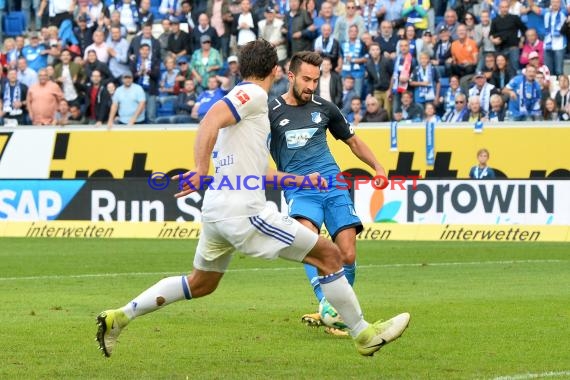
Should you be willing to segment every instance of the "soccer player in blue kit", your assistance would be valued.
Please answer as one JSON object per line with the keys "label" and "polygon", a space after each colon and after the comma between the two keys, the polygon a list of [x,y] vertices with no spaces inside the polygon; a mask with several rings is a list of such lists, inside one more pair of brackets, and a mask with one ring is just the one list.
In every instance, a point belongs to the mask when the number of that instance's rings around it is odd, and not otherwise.
{"label": "soccer player in blue kit", "polygon": [[[345,181],[338,182],[340,170],[331,153],[326,140],[327,129],[336,138],[346,143],[357,157],[373,169],[376,175],[385,178],[385,171],[369,147],[354,133],[354,129],[346,120],[336,105],[314,94],[319,81],[322,59],[318,53],[305,51],[294,54],[291,60],[288,76],[290,86],[288,92],[269,103],[269,116],[271,128],[270,152],[277,166],[278,170],[303,175],[318,172],[329,181],[326,191],[314,188],[290,188],[285,190],[285,196],[289,209],[289,215],[310,229],[318,233],[324,223],[333,240],[342,251],[345,274],[350,284],[354,284],[356,272],[356,236],[364,227],[356,214]],[[311,326],[324,326],[323,316],[328,313],[336,317],[336,312],[325,299],[319,283],[317,269],[313,266],[305,264],[305,270],[319,303],[319,312],[304,315],[301,320]],[[326,327],[326,332],[336,335],[347,335],[340,330],[344,327],[341,323]]]}

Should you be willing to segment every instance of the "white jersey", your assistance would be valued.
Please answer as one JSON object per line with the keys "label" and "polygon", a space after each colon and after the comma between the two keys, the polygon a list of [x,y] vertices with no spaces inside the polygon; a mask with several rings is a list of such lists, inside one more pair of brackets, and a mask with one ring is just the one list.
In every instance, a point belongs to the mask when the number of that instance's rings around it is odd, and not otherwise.
{"label": "white jersey", "polygon": [[268,115],[268,96],[265,90],[253,83],[244,82],[235,86],[223,99],[228,106],[238,122],[234,125],[221,129],[214,148],[212,156],[215,170],[214,179],[206,192],[202,208],[202,221],[211,222],[238,217],[258,215],[265,208],[266,200],[263,179],[268,171],[268,142],[270,131]]}

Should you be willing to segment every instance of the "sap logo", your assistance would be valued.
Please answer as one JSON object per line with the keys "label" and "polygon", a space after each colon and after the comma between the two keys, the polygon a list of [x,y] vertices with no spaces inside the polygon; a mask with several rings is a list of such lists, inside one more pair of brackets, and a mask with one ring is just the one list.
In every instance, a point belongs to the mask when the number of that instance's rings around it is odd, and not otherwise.
{"label": "sap logo", "polygon": [[279,122],[279,126],[284,127],[282,126],[287,126],[285,125],[289,124],[290,120],[288,119],[283,119],[283,120]]}
{"label": "sap logo", "polygon": [[307,143],[309,139],[311,139],[318,129],[319,128],[309,128],[307,129],[302,129],[287,131],[285,134],[287,145],[288,148],[292,149],[304,147]]}
{"label": "sap logo", "polygon": [[61,212],[63,204],[62,198],[58,192],[51,190],[41,190],[37,191],[27,190],[18,191],[8,190],[0,190],[0,220],[4,219],[11,220],[53,220]]}

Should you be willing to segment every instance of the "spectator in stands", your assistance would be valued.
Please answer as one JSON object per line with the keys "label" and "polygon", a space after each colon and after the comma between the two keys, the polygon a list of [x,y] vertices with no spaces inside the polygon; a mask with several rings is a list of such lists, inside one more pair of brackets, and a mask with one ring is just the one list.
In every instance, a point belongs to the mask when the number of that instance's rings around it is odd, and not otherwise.
{"label": "spectator in stands", "polygon": [[346,3],[346,15],[338,17],[335,24],[334,29],[333,37],[338,40],[341,46],[350,39],[350,27],[354,25],[357,27],[358,34],[356,38],[360,38],[365,29],[364,20],[361,15],[357,12],[356,8],[356,4],[354,0],[348,0]]}
{"label": "spectator in stands", "polygon": [[364,4],[361,8],[361,14],[364,21],[364,30],[368,30],[372,37],[376,37],[378,32],[379,26],[380,9],[381,5],[380,1],[376,0],[365,0]]}
{"label": "spectator in stands", "polygon": [[417,62],[419,59],[419,53],[422,49],[423,41],[422,39],[416,39],[416,31],[413,25],[409,25],[405,27],[404,32],[403,38],[398,42],[397,47],[397,54],[400,50],[400,45],[403,40],[407,41],[409,46],[409,50],[412,55]]}
{"label": "spectator in stands", "polygon": [[346,13],[346,7],[345,2],[338,0],[328,0],[333,6],[333,14],[338,17],[340,16],[344,16]]}
{"label": "spectator in stands", "polygon": [[496,68],[492,76],[490,83],[494,85],[497,88],[502,90],[516,74],[516,72],[508,62],[508,56],[501,54],[496,55]]}
{"label": "spectator in stands", "polygon": [[561,120],[561,116],[560,114],[555,100],[551,98],[547,98],[544,103],[543,118],[544,121],[559,121]]}
{"label": "spectator in stands", "polygon": [[481,107],[485,114],[489,112],[490,104],[490,99],[491,95],[496,94],[500,94],[500,90],[496,89],[493,84],[487,83],[487,79],[482,71],[477,71],[474,77],[474,81],[475,85],[469,89],[468,95],[470,99],[473,97],[478,97],[479,102],[479,106]]}
{"label": "spectator in stands", "polygon": [[491,82],[493,75],[493,74],[496,70],[496,61],[494,53],[487,53],[487,54],[484,58],[484,64],[482,69],[476,71],[480,71],[482,72],[489,83]]}
{"label": "spectator in stands", "polygon": [[230,45],[231,29],[233,21],[233,16],[230,9],[230,0],[208,0],[207,5],[207,14],[211,16],[211,25],[216,30],[220,43],[220,47],[223,57],[229,57],[230,53]]}
{"label": "spectator in stands", "polygon": [[418,60],[421,53],[426,53],[430,59],[434,56],[434,46],[435,48],[434,40],[435,40],[430,30],[425,30],[422,35],[421,42],[420,51],[419,49],[419,54],[417,54]]}
{"label": "spectator in stands", "polygon": [[112,16],[114,12],[119,12],[119,22],[126,30],[129,35],[134,35],[138,31],[139,19],[139,15],[136,0],[120,0],[114,5],[110,5],[109,8]]}
{"label": "spectator in stands", "polygon": [[567,75],[560,75],[558,81],[559,85],[559,89],[555,96],[555,100],[558,108],[561,114],[561,118],[564,122],[570,120],[570,83]]}
{"label": "spectator in stands", "polygon": [[182,91],[178,95],[175,104],[175,115],[169,116],[163,116],[156,119],[156,124],[173,124],[196,123],[199,121],[191,117],[191,113],[197,99],[197,95],[195,91],[195,85],[193,80],[185,80]]}
{"label": "spectator in stands", "polygon": [[354,78],[351,76],[347,76],[341,79],[343,83],[342,102],[342,106],[341,110],[345,115],[349,113],[351,108],[351,102],[352,98],[357,97],[357,93],[354,89]]}
{"label": "spectator in stands", "polygon": [[[467,32],[467,36],[472,39],[474,39],[475,34],[474,33],[475,26],[477,25],[477,22],[473,13],[467,12],[464,17],[463,21],[466,27]],[[490,29],[490,24],[489,27]]]}
{"label": "spectator in stands", "polygon": [[[321,66],[321,75],[319,79],[319,83],[315,92],[324,99],[331,102],[341,109],[342,105],[342,81],[340,76],[333,70],[330,58],[324,57]],[[282,94],[286,92],[289,86],[287,85],[284,92],[280,93]]]}
{"label": "spectator in stands", "polygon": [[81,9],[81,13],[87,13],[87,28],[94,30],[101,26],[103,18],[110,17],[110,13],[108,9],[102,0],[89,0],[89,4]]}
{"label": "spectator in stands", "polygon": [[450,38],[450,33],[448,29],[444,25],[439,31],[439,37],[434,47],[434,53],[433,58],[431,62],[437,69],[440,76],[447,77],[450,73],[450,69],[452,61],[451,54],[451,46],[452,42]]}
{"label": "spectator in stands", "polygon": [[232,34],[236,36],[236,41],[238,48],[253,40],[257,39],[258,31],[258,25],[259,21],[255,13],[251,12],[251,2],[248,0],[242,0],[240,4],[240,13],[233,16]]}
{"label": "spectator in stands", "polygon": [[520,63],[522,67],[526,66],[529,62],[529,56],[531,52],[535,52],[538,54],[540,65],[544,65],[544,45],[542,41],[538,39],[538,36],[536,30],[531,28],[525,32],[525,42],[522,49],[520,59]]}
{"label": "spectator in stands", "polygon": [[379,44],[373,43],[369,50],[369,57],[366,66],[366,72],[368,81],[367,92],[378,100],[379,104],[383,105],[388,114],[391,115],[392,111],[389,89],[390,85],[390,79],[393,73],[393,64],[391,60],[382,54]]}
{"label": "spectator in stands", "polygon": [[198,25],[193,29],[192,34],[192,49],[200,49],[201,45],[201,40],[202,36],[206,36],[210,37],[211,45],[212,48],[219,52],[221,47],[220,40],[219,40],[217,31],[212,27],[210,25],[210,20],[208,16],[204,13],[199,16],[198,21]]}
{"label": "spectator in stands", "polygon": [[179,16],[181,12],[181,1],[177,0],[162,0],[158,9],[158,12],[163,15],[167,18],[171,16]]}
{"label": "spectator in stands", "polygon": [[29,88],[38,82],[38,75],[35,71],[28,67],[26,57],[20,57],[17,63],[18,71],[17,76],[18,80]]}
{"label": "spectator in stands", "polygon": [[150,45],[144,43],[140,46],[137,60],[131,61],[130,70],[133,74],[133,79],[135,83],[141,86],[145,93],[145,100],[146,110],[145,115],[147,123],[154,123],[156,118],[157,106],[157,97],[159,93],[160,67],[160,61],[159,57],[151,54],[151,49]]}
{"label": "spectator in stands", "polygon": [[[379,19],[386,21],[390,23],[390,25],[394,24],[397,25],[403,22],[402,15],[404,0],[379,0],[378,2],[380,6],[379,13]],[[383,52],[385,50],[382,48]]]}
{"label": "spectator in stands", "polygon": [[462,93],[455,95],[455,107],[444,115],[442,119],[445,122],[464,122],[468,121],[469,115],[469,111],[466,105],[466,96]]}
{"label": "spectator in stands", "polygon": [[424,107],[424,116],[423,121],[428,122],[438,123],[441,122],[441,118],[436,114],[436,107],[432,104],[434,103],[426,103]]}
{"label": "spectator in stands", "polygon": [[172,32],[171,29],[171,23],[169,19],[162,19],[161,24],[163,31],[160,35],[158,39],[160,43],[161,47],[161,59],[165,59],[168,54],[169,54],[168,45]]}
{"label": "spectator in stands", "polygon": [[433,103],[437,106],[439,101],[441,84],[440,86],[440,78],[438,72],[431,64],[429,55],[426,53],[420,53],[420,60],[419,64],[413,71],[410,82],[410,86],[415,89],[415,99],[418,104],[423,105],[426,103]]}
{"label": "spectator in stands", "polygon": [[464,25],[460,24],[457,28],[458,39],[452,43],[451,50],[452,61],[451,68],[452,74],[462,77],[474,73],[478,60],[478,50],[476,42],[474,40],[467,37],[466,27]]}
{"label": "spectator in stands", "polygon": [[300,0],[289,0],[290,11],[285,16],[282,32],[286,36],[289,43],[288,48],[288,57],[292,56],[295,52],[306,50],[310,50],[313,45],[313,41],[316,36],[316,32],[313,31],[314,28],[312,20],[306,11],[300,8]]}
{"label": "spectator in stands", "polygon": [[518,71],[520,50],[519,49],[519,40],[518,33],[525,33],[527,28],[521,20],[520,16],[509,14],[509,3],[505,0],[501,0],[499,7],[499,14],[495,17],[491,23],[490,36],[491,41],[495,46],[497,52],[504,54],[509,58],[509,62],[514,71]]}
{"label": "spectator in stands", "polygon": [[216,76],[218,71],[223,64],[221,56],[219,51],[212,47],[212,41],[209,35],[205,34],[200,38],[200,48],[195,50],[193,53],[190,66],[194,77],[202,88],[207,88],[209,77]]}
{"label": "spectator in stands", "polygon": [[179,58],[178,58],[177,62],[178,66],[178,72],[176,77],[175,92],[180,89],[184,89],[184,84],[186,80],[190,79],[194,80],[190,66],[187,58],[184,56]]}
{"label": "spectator in stands", "polygon": [[544,10],[544,21],[546,27],[544,41],[544,61],[550,70],[555,75],[559,75],[563,74],[563,67],[564,55],[567,44],[566,36],[560,32],[563,26],[567,17],[567,13],[565,9],[561,9],[561,0],[551,0],[550,8]]}
{"label": "spectator in stands", "polygon": [[[265,19],[258,22],[258,31],[259,37],[265,39],[275,46],[279,62],[282,62],[287,59],[287,42],[281,31],[283,27],[283,20],[276,18],[276,12],[274,7],[268,6],[265,11]],[[338,53],[338,43],[337,45],[337,55]]]}
{"label": "spectator in stands", "polygon": [[55,115],[55,125],[62,126],[64,126],[70,124],[69,121],[70,114],[69,110],[69,106],[68,102],[64,99],[63,99],[59,101],[59,106]]}
{"label": "spectator in stands", "polygon": [[541,107],[541,98],[542,90],[540,85],[536,80],[537,69],[533,66],[529,65],[526,69],[524,74],[517,75],[503,88],[502,92],[510,97],[508,108],[510,115],[509,120],[519,121],[540,120],[542,116]]}
{"label": "spectator in stands", "polygon": [[96,70],[100,72],[103,82],[107,82],[109,80],[113,78],[109,70],[107,65],[97,59],[97,55],[94,49],[87,52],[87,58],[84,62],[84,67],[86,78],[91,78],[92,71]]}
{"label": "spectator in stands", "polygon": [[409,44],[407,40],[401,40],[399,44],[400,52],[395,61],[394,69],[389,88],[389,95],[391,92],[392,102],[392,110],[395,112],[400,112],[401,95],[408,90],[409,81],[414,70],[417,64],[414,56],[409,52]]}
{"label": "spectator in stands", "polygon": [[427,15],[430,8],[430,0],[405,0],[402,12],[402,16],[406,18],[407,25],[413,25],[418,34],[417,36],[421,36],[421,33],[428,28],[428,19]]}
{"label": "spectator in stands", "polygon": [[69,124],[76,125],[84,125],[88,124],[88,121],[86,117],[82,112],[80,106],[76,104],[71,104],[69,107],[69,115],[68,120]]}
{"label": "spectator in stands", "polygon": [[118,87],[112,97],[113,102],[111,108],[108,123],[108,127],[111,128],[115,122],[115,118],[118,114],[117,120],[119,124],[133,125],[143,123],[145,119],[144,113],[146,96],[142,87],[137,84],[133,83],[133,76],[130,71],[124,73],[122,77],[123,85]]}
{"label": "spectator in stands", "polygon": [[63,98],[63,93],[58,85],[48,79],[48,75],[45,69],[39,69],[38,76],[39,81],[33,85],[29,87],[27,101],[29,115],[33,125],[52,125],[55,121],[55,115],[59,107],[59,103]]}
{"label": "spectator in stands", "polygon": [[468,122],[473,123],[480,121],[488,121],[487,117],[487,113],[481,108],[481,101],[479,96],[475,95],[469,97],[468,104],[468,111],[469,109],[468,117]]}
{"label": "spectator in stands", "polygon": [[16,68],[18,63],[18,59],[21,53],[17,50],[16,46],[15,41],[13,38],[7,38],[4,40],[4,44],[3,49],[5,53],[6,57],[6,66]]}
{"label": "spectator in stands", "polygon": [[220,76],[211,76],[208,81],[208,88],[202,92],[197,99],[192,111],[191,115],[194,119],[201,120],[212,106],[215,103],[226,95],[228,91],[228,79]]}
{"label": "spectator in stands", "polygon": [[140,0],[140,4],[138,12],[139,16],[138,19],[137,28],[139,31],[142,30],[144,25],[152,25],[154,22],[154,14],[152,13],[150,0]]}
{"label": "spectator in stands", "polygon": [[349,28],[349,36],[348,40],[341,44],[341,56],[339,62],[342,68],[341,75],[343,77],[349,75],[353,77],[355,81],[354,88],[357,96],[361,96],[363,91],[364,77],[366,64],[368,60],[366,56],[367,52],[365,45],[358,37],[358,25],[351,25]]}
{"label": "spectator in stands", "polygon": [[90,46],[93,42],[93,29],[87,27],[87,14],[83,13],[77,17],[77,26],[74,27],[73,30],[74,35],[78,41],[78,45],[80,48],[81,52],[85,52],[88,46]]}
{"label": "spectator in stands", "polygon": [[14,68],[9,68],[7,74],[7,78],[3,81],[0,94],[1,98],[0,109],[0,119],[2,119],[2,125],[11,126],[24,125],[27,114],[27,97],[28,87],[17,80],[17,70]]}
{"label": "spectator in stands", "polygon": [[117,26],[113,26],[111,29],[111,38],[107,42],[107,49],[109,56],[109,69],[115,80],[119,80],[125,72],[130,72],[128,54],[129,44],[125,38],[121,37],[121,29]]}
{"label": "spectator in stands", "polygon": [[87,59],[88,53],[92,50],[96,52],[97,60],[107,65],[109,58],[108,47],[104,39],[104,34],[102,30],[96,30],[93,34],[93,44],[89,45],[86,49],[84,53],[84,59]]}
{"label": "spectator in stands", "polygon": [[102,73],[98,70],[92,70],[90,81],[86,84],[85,99],[85,106],[87,117],[91,123],[95,123],[97,127],[107,122],[112,102],[111,96],[107,90],[105,84],[102,79]]}
{"label": "spectator in stands", "polygon": [[144,44],[150,45],[150,56],[152,59],[157,58],[160,62],[161,58],[161,48],[160,43],[157,39],[153,37],[152,32],[152,24],[144,24],[142,27],[142,32],[133,38],[130,43],[128,52],[129,60],[132,61],[136,61],[139,57],[140,47]]}
{"label": "spectator in stands", "polygon": [[350,111],[346,116],[346,120],[350,123],[355,125],[359,124],[361,120],[363,115],[362,104],[361,100],[359,96],[358,96],[351,98],[350,105]]}
{"label": "spectator in stands", "polygon": [[317,32],[322,33],[322,26],[326,24],[330,26],[331,33],[334,31],[334,27],[336,23],[337,17],[333,13],[333,8],[332,4],[328,1],[323,1],[321,5],[320,11],[319,15],[315,18],[313,18],[314,25],[315,25]]}
{"label": "spectator in stands", "polygon": [[305,10],[313,20],[318,16],[318,13],[315,0],[306,0],[301,3],[301,8]]}
{"label": "spectator in stands", "polygon": [[173,16],[170,18],[171,32],[168,38],[168,42],[167,47],[168,52],[174,54],[176,58],[190,55],[191,51],[189,50],[192,45],[191,39],[188,33],[180,29],[180,20],[176,17]]}
{"label": "spectator in stands", "polygon": [[158,104],[164,104],[171,101],[174,101],[176,97],[176,87],[175,89],[177,74],[178,76],[178,70],[176,67],[176,62],[175,57],[172,55],[166,58],[165,62],[165,66],[166,70],[162,73],[160,78]]}
{"label": "spectator in stands", "polygon": [[469,178],[474,179],[495,179],[495,173],[493,169],[488,166],[488,161],[490,155],[488,149],[480,149],[477,153],[478,164],[472,167],[469,174]]}
{"label": "spectator in stands", "polygon": [[459,77],[455,76],[451,76],[449,80],[449,88],[445,92],[441,98],[440,96],[440,104],[443,108],[443,110],[440,114],[444,115],[450,112],[454,109],[455,105],[455,100],[458,94],[464,94],[464,93],[460,86],[460,82]]}
{"label": "spectator in stands", "polygon": [[541,88],[541,101],[540,99],[541,109],[545,108],[544,107],[545,100],[551,97],[550,92],[549,84],[545,79],[544,74],[540,71],[537,70],[536,76],[536,80],[539,84]]}
{"label": "spectator in stands", "polygon": [[42,0],[38,10],[37,16],[42,19],[42,24],[45,25],[44,20],[45,20],[44,11],[47,18],[47,20],[50,26],[59,26],[65,20],[73,20],[72,15],[74,11],[75,7],[75,0]]}
{"label": "spectator in stands", "polygon": [[62,88],[64,98],[68,103],[75,102],[80,102],[84,83],[85,81],[85,73],[82,66],[76,63],[71,61],[71,54],[69,50],[63,50],[60,57],[61,61],[62,62],[54,67],[54,76],[56,81]]}
{"label": "spectator in stands", "polygon": [[[226,70],[223,74],[224,77],[228,78],[228,88],[231,90],[236,85],[242,81],[241,72],[240,74],[239,66],[238,57],[234,55],[227,58],[227,64],[228,66]],[[281,69],[281,76],[283,73]],[[287,89],[286,87],[285,93]],[[277,76],[276,79],[277,81]]]}
{"label": "spectator in stands", "polygon": [[[541,65],[539,61],[538,53],[532,51],[529,55],[529,62],[527,66],[533,66],[537,69],[537,73],[541,73],[543,75],[544,79],[549,86],[550,82],[550,71],[547,65]],[[522,70],[524,74],[524,72],[526,68]]]}
{"label": "spectator in stands", "polygon": [[[391,59],[395,59],[397,55],[396,50],[397,45],[399,39],[397,35],[393,33],[393,27],[390,21],[382,21],[380,25],[380,34],[373,40],[378,43],[385,57]],[[403,0],[396,0],[402,2],[403,4]]]}
{"label": "spectator in stands", "polygon": [[388,111],[384,110],[381,105],[375,97],[368,95],[365,100],[365,112],[362,118],[361,122],[385,122],[389,121]]}
{"label": "spectator in stands", "polygon": [[458,39],[457,30],[458,25],[459,27],[458,17],[456,11],[452,9],[448,9],[445,13],[444,20],[439,23],[436,27],[436,31],[440,31],[445,27],[450,34],[452,40]]}
{"label": "spectator in stands", "polygon": [[[21,9],[24,13],[28,24],[28,29],[34,31],[41,29],[41,17],[38,16],[37,12],[40,6],[40,0],[21,0]],[[6,1],[0,1],[0,4],[2,4],[2,11]],[[0,41],[2,41],[2,35],[0,31]],[[33,18],[35,22],[31,22]]]}
{"label": "spectator in stands", "polygon": [[47,56],[48,52],[44,44],[40,44],[38,35],[34,32],[30,37],[30,43],[22,48],[21,54],[27,61],[29,68],[37,72],[39,69],[44,68],[47,64]]}
{"label": "spectator in stands", "polygon": [[491,95],[490,102],[490,109],[488,115],[489,121],[494,122],[503,122],[505,118],[505,112],[503,99],[499,94]]}
{"label": "spectator in stands", "polygon": [[[269,102],[278,97],[286,93],[288,89],[289,83],[287,76],[284,75],[284,70],[282,66],[278,65],[277,67],[275,79],[268,93],[268,98]],[[318,90],[315,92],[318,93]],[[322,74],[321,77],[322,79]]]}
{"label": "spectator in stands", "polygon": [[[464,22],[468,13],[475,14],[479,14],[480,5],[478,0],[460,0],[455,2],[454,9],[456,10],[458,19],[459,20]],[[488,1],[490,0],[485,0]]]}
{"label": "spectator in stands", "polygon": [[418,122],[422,120],[423,110],[421,106],[413,102],[413,95],[410,91],[406,91],[401,94],[401,106],[395,111],[394,118],[397,121],[405,121]]}
{"label": "spectator in stands", "polygon": [[490,15],[488,10],[482,10],[480,16],[480,20],[481,22],[474,27],[474,34],[473,38],[476,43],[479,50],[479,61],[477,66],[477,70],[483,70],[484,62],[485,57],[489,54],[495,52],[495,45],[491,41],[489,37],[490,33],[491,22]]}
{"label": "spectator in stands", "polygon": [[340,45],[338,41],[332,36],[332,29],[331,25],[327,24],[323,24],[320,31],[321,35],[314,40],[314,45],[313,50],[318,53],[324,58],[325,57],[329,58],[330,61],[333,66],[333,70],[336,70],[338,62],[340,55]]}

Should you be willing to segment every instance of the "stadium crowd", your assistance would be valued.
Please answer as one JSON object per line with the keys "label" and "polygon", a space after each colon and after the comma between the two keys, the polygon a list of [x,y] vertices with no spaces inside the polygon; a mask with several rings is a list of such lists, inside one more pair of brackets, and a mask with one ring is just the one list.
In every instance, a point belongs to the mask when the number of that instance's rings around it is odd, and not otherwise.
{"label": "stadium crowd", "polygon": [[[43,0],[0,1],[3,30],[0,63],[3,69],[0,85],[0,115],[3,125],[46,125],[170,123],[197,123],[211,106],[241,80],[237,56],[240,46],[258,37],[264,38],[276,46],[281,66],[269,95],[270,100],[288,91],[288,57],[300,50],[315,50],[325,57],[317,93],[338,106],[350,122],[418,121],[455,122],[547,120],[564,121],[570,120],[570,85],[564,67],[570,24],[570,5],[561,0],[453,0],[284,0]],[[21,31],[13,30],[13,21],[21,13],[26,25]]]}

